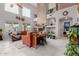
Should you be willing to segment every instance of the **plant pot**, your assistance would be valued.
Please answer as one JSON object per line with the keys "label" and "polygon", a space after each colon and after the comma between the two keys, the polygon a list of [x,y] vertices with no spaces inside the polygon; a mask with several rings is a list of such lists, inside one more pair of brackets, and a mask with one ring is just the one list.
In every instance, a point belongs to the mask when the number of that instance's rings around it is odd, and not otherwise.
{"label": "plant pot", "polygon": [[53,40],[54,39],[57,37],[53,36]]}

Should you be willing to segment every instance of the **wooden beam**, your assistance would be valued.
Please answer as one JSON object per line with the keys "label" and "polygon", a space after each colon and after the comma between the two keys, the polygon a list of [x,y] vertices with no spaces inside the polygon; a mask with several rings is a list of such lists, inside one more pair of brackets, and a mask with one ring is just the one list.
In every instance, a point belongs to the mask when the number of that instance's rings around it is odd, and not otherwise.
{"label": "wooden beam", "polygon": [[17,6],[20,6],[18,7],[23,8],[23,5],[18,3],[17,2]]}
{"label": "wooden beam", "polygon": [[79,4],[77,4],[77,9],[79,13]]}
{"label": "wooden beam", "polygon": [[58,8],[58,3],[56,3],[56,9],[58,12],[59,6]]}

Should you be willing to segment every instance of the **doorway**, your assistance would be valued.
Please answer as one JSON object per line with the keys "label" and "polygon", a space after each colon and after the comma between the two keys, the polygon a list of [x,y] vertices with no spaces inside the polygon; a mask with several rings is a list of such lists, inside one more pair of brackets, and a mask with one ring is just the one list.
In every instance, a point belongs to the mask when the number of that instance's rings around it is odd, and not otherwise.
{"label": "doorway", "polygon": [[65,36],[63,35],[64,33],[67,34],[67,32],[69,29],[69,28],[72,24],[73,18],[72,17],[69,17],[65,18],[61,18],[59,21],[59,37],[62,38]]}
{"label": "doorway", "polygon": [[18,23],[16,24],[9,23],[5,23],[4,34],[4,36],[5,34],[4,39],[7,40],[11,41],[11,36],[9,34],[12,32],[16,32],[16,33],[20,31],[20,27]]}
{"label": "doorway", "polygon": [[4,40],[11,40],[8,34],[9,32],[9,30],[11,26],[11,24],[9,24],[5,23],[4,26],[5,24],[4,29]]}

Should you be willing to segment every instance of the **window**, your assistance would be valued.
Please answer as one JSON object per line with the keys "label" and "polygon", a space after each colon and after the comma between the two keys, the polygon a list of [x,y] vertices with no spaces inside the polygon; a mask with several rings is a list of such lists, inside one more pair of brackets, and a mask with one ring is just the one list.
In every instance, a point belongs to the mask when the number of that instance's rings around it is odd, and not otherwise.
{"label": "window", "polygon": [[49,3],[49,9],[51,9],[56,7],[56,3]]}
{"label": "window", "polygon": [[19,14],[19,7],[15,4],[14,4],[9,3],[5,4],[5,10],[7,11],[15,14]]}
{"label": "window", "polygon": [[31,17],[30,13],[31,15],[30,9],[23,7],[22,11],[22,15],[27,17]]}

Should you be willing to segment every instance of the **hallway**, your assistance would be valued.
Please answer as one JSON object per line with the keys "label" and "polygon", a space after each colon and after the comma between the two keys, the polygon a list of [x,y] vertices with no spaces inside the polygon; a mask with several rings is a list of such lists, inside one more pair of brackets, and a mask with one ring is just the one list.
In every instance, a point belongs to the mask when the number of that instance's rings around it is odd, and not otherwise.
{"label": "hallway", "polygon": [[8,41],[0,41],[0,56],[62,56],[63,55],[64,57],[65,46],[66,48],[67,40],[65,39],[59,39],[55,40],[51,39],[47,39],[48,43],[46,46],[41,46],[36,49],[34,48],[30,48],[25,45],[23,45],[21,41],[14,42]]}

